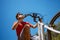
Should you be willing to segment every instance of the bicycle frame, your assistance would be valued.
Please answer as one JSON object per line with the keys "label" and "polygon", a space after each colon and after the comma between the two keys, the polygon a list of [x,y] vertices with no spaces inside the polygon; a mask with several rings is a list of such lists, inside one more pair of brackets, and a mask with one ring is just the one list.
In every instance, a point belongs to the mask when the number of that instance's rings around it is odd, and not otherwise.
{"label": "bicycle frame", "polygon": [[[38,40],[44,40],[44,28],[45,28],[56,33],[59,33],[60,35],[60,31],[56,30],[51,27],[49,27],[49,26],[44,24],[41,19],[38,15],[33,13],[34,14],[29,14],[25,15],[25,17],[30,16],[34,19],[34,22],[37,22],[36,19],[37,17],[39,21],[38,20],[38,36],[39,36]],[[60,16],[59,14],[59,16],[56,17],[59,17]],[[54,22],[53,20],[52,24]],[[60,14],[60,12],[58,13]],[[55,19],[56,19],[56,18],[55,17]],[[50,39],[49,38],[49,40],[50,40]]]}

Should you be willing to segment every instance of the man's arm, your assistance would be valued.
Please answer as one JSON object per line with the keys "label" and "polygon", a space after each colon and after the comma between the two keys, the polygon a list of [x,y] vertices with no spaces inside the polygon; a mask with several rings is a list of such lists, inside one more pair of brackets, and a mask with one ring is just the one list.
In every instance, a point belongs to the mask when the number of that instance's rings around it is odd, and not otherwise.
{"label": "man's arm", "polygon": [[32,27],[32,28],[36,28],[38,25],[38,23],[37,23],[34,25],[33,25],[29,23],[25,24],[25,26]]}
{"label": "man's arm", "polygon": [[12,27],[12,30],[15,30],[17,28],[18,24],[19,23],[15,22],[14,23]]}
{"label": "man's arm", "polygon": [[30,24],[32,28],[36,28],[38,25],[38,23],[37,23],[34,25]]}

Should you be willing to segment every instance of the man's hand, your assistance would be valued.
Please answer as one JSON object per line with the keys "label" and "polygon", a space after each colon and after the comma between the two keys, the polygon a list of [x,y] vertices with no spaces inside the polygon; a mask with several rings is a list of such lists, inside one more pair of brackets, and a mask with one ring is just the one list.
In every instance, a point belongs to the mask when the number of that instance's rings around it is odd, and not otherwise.
{"label": "man's hand", "polygon": [[12,30],[15,30],[17,28],[18,24],[18,22],[14,22],[13,27],[12,25]]}

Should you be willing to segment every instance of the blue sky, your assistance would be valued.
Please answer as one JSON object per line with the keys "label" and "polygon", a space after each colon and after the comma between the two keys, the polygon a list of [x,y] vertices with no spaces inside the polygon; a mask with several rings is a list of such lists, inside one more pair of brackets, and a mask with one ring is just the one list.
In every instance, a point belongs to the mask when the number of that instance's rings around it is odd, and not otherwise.
{"label": "blue sky", "polygon": [[[25,14],[33,12],[39,13],[44,16],[43,21],[45,24],[50,22],[50,21],[54,15],[60,11],[60,0],[0,0],[0,19],[1,17],[0,22],[0,40],[17,40],[17,38],[15,30],[13,30],[15,31],[11,30],[13,22],[16,21],[15,16],[17,12],[21,12],[21,13]],[[27,17],[27,18],[23,20],[25,21],[27,21],[33,24],[36,24],[32,21],[34,20],[30,17]],[[31,35],[35,35],[37,31],[37,28],[33,29],[32,27],[30,30],[31,31]],[[28,20],[26,20],[26,19],[27,19]]]}

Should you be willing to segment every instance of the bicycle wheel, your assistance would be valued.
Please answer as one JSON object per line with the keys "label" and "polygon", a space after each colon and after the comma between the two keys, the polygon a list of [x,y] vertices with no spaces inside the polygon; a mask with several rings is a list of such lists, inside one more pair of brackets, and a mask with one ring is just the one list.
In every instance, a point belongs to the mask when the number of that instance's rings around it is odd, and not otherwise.
{"label": "bicycle wheel", "polygon": [[[57,30],[60,30],[60,12],[56,14],[52,19],[49,24],[52,25],[53,28]],[[60,35],[50,31],[49,29],[48,31],[48,40],[55,40],[59,40],[60,36]],[[54,38],[55,38],[56,39],[54,39]]]}

